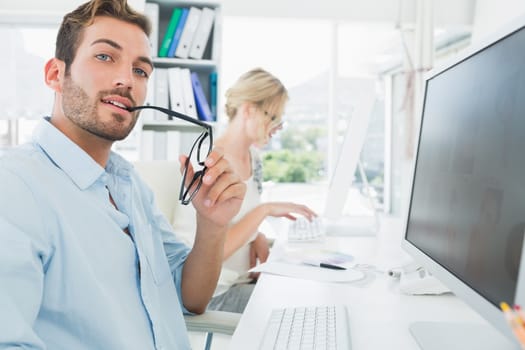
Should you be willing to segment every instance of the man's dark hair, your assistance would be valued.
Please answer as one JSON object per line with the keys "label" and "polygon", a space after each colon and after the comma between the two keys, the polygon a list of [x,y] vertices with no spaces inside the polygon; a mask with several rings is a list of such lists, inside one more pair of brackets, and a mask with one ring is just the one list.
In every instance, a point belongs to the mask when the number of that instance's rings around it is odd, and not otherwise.
{"label": "man's dark hair", "polygon": [[144,15],[134,10],[127,4],[127,0],[91,0],[75,9],[75,10],[65,15],[57,35],[55,57],[65,62],[66,72],[68,72],[73,61],[80,42],[82,38],[84,28],[92,24],[95,18],[99,16],[106,16],[134,24],[141,28],[148,37],[151,32],[151,24],[148,18]]}

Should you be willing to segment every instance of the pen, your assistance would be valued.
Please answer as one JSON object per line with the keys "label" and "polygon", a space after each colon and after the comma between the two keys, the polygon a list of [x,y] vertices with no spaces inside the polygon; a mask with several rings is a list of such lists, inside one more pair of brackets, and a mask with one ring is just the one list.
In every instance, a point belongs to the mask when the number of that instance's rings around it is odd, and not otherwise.
{"label": "pen", "polygon": [[524,325],[524,321],[520,316],[519,311],[521,310],[519,306],[515,306],[514,309],[510,309],[512,308],[505,302],[501,302],[500,307],[504,314],[506,319],[510,325],[514,328],[515,327],[521,327]]}
{"label": "pen", "polygon": [[346,268],[341,266],[335,265],[330,264],[321,262],[319,266],[323,268],[325,268],[337,270],[346,270]]}
{"label": "pen", "polygon": [[304,261],[303,263],[308,265],[313,266],[330,269],[337,270],[346,270],[346,268],[345,267],[331,264],[322,262],[316,262]]}
{"label": "pen", "polygon": [[524,321],[522,317],[522,311],[519,306],[515,305],[513,310],[506,302],[501,302],[500,307],[503,312],[505,317],[513,332],[520,344],[523,350],[525,348],[525,328]]}
{"label": "pen", "polygon": [[515,313],[520,320],[521,324],[525,326],[525,315],[522,309],[519,305],[514,305],[513,309]]}

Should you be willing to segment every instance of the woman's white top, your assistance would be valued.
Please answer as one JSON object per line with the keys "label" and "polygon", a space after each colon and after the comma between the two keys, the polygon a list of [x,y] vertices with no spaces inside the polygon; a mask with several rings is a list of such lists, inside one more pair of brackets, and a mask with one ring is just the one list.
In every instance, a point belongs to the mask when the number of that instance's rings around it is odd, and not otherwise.
{"label": "woman's white top", "polygon": [[[232,285],[246,280],[246,273],[249,268],[249,259],[250,243],[257,237],[258,229],[251,233],[249,239],[234,254],[224,261],[219,280],[214,296],[221,294],[227,290]],[[246,187],[246,194],[238,214],[232,219],[232,223],[236,223],[247,213],[260,204],[262,183],[261,162],[259,155],[256,149],[250,148],[252,171],[252,175],[245,181]],[[173,217],[173,226],[176,234],[184,239],[189,246],[193,246],[196,231],[195,210],[192,205],[184,206],[178,204]]]}

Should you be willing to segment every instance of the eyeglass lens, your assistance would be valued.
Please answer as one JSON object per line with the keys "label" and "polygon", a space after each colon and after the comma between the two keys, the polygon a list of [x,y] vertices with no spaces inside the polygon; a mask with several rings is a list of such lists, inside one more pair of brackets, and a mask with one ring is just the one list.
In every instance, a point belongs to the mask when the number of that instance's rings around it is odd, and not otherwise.
{"label": "eyeglass lens", "polygon": [[[188,205],[193,199],[202,185],[202,180],[205,174],[206,169],[207,169],[204,163],[212,148],[211,135],[209,135],[208,131],[203,131],[193,145],[184,166],[182,182],[179,197],[179,199],[183,205]],[[187,186],[184,185],[187,183],[187,176],[190,163],[194,171],[193,177]]]}
{"label": "eyeglass lens", "polygon": [[[193,144],[184,167],[183,177],[179,194],[179,199],[183,205],[188,205],[195,196],[202,185],[202,180],[206,170],[204,163],[213,146],[212,128],[208,124],[178,112],[163,107],[149,106],[140,106],[128,107],[127,109],[131,112],[144,109],[153,109],[164,113],[168,115],[170,119],[175,118],[181,119],[187,122],[201,126],[205,129]],[[188,168],[191,161],[194,170],[194,174],[192,179],[187,187],[185,187]]]}

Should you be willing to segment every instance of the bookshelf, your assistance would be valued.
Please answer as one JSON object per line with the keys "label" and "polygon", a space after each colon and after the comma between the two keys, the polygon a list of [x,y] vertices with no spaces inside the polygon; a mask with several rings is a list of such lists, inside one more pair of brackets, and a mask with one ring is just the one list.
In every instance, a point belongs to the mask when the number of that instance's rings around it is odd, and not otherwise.
{"label": "bookshelf", "polygon": [[[170,85],[174,85],[172,78],[168,76],[168,70],[172,68],[188,69],[192,73],[196,74],[213,115],[216,121],[218,104],[217,81],[220,77],[221,15],[220,2],[210,1],[182,0],[146,0],[146,12],[148,16],[148,3],[158,8],[158,15],[156,19],[151,18],[153,27],[152,33],[153,61],[155,69],[150,86],[146,103],[173,109],[191,116],[190,112],[179,110],[175,107],[172,99]],[[195,126],[180,120],[168,120],[167,116],[159,112],[150,111],[141,115],[141,129],[140,156],[141,160],[160,159],[171,159],[177,157],[178,153],[187,152],[197,134],[202,130]],[[189,26],[192,7],[199,9],[201,14],[206,11],[213,13],[213,22],[204,47],[199,54],[203,57],[192,58],[194,48],[188,49],[190,57],[180,58],[175,54],[176,50],[171,48],[171,57],[158,57],[175,9],[189,9],[185,22]],[[183,42],[185,28],[183,24],[178,47]],[[198,32],[200,28],[194,28],[193,40],[197,41]],[[202,114],[197,112],[195,100],[193,113],[200,118]],[[210,78],[213,74],[215,77],[214,84]],[[186,90],[182,92],[187,93],[188,85],[184,84]],[[215,93],[215,98],[212,98],[212,89]],[[208,121],[213,125],[215,121]]]}

